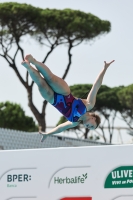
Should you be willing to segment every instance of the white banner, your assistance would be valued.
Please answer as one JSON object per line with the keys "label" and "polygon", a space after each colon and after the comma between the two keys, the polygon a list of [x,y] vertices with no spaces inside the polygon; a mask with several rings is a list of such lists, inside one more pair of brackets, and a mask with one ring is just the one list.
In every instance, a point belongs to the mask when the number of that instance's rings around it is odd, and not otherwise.
{"label": "white banner", "polygon": [[0,200],[71,200],[133,200],[133,159],[132,155],[133,149],[133,145],[113,146],[88,147],[68,148],[45,149],[27,150],[5,151],[0,151]]}

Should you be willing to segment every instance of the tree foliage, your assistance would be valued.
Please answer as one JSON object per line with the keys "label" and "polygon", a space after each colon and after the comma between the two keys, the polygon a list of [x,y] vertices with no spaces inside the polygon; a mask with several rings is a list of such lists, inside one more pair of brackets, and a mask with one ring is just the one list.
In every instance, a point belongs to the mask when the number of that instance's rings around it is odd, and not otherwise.
{"label": "tree foliage", "polygon": [[7,101],[7,102],[3,103],[5,102],[0,103],[0,127],[5,128],[17,130],[28,131],[28,132],[37,131],[38,129],[38,128],[33,120],[33,118],[28,116],[26,116],[24,111],[21,107],[20,105],[11,103]]}
{"label": "tree foliage", "polygon": [[104,129],[105,123],[108,128],[109,137],[108,142],[111,143],[112,141],[114,130],[114,126],[115,120],[117,116],[118,113],[122,110],[122,106],[120,102],[117,93],[123,88],[121,85],[120,87],[116,87],[112,88],[107,87],[105,91],[103,89],[101,92],[102,87],[101,87],[99,92],[97,96],[97,101],[95,106],[96,112],[97,110],[103,119],[103,123],[100,124],[99,128],[101,129],[103,138],[106,143],[107,141],[107,139],[105,135],[105,131]]}

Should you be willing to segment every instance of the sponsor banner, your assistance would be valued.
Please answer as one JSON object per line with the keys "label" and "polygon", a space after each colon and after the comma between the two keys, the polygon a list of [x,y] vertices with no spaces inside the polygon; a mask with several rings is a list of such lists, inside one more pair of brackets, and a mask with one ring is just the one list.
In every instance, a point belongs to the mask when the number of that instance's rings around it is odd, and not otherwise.
{"label": "sponsor banner", "polygon": [[54,174],[51,178],[49,185],[49,187],[60,188],[60,186],[65,187],[67,186],[72,187],[75,185],[79,185],[81,187],[86,185],[87,183],[88,185],[88,180],[89,168],[91,167],[87,166],[89,167],[80,167],[76,166],[78,167],[66,167],[62,169],[59,169],[57,173]]}
{"label": "sponsor banner", "polygon": [[106,179],[104,187],[107,188],[132,188],[133,186],[133,166],[122,166],[117,168],[116,167],[113,171],[112,170],[109,174]]}
{"label": "sponsor banner", "polygon": [[0,151],[0,200],[16,200],[20,199],[31,200],[37,199],[38,200],[98,200],[133,200],[133,163],[131,157],[129,156],[133,150],[133,145],[123,145],[117,146],[113,145],[111,146],[72,148],[63,148],[32,150]]}
{"label": "sponsor banner", "polygon": [[[16,168],[14,169],[10,169],[6,171],[1,174],[0,179],[0,185],[3,189],[3,190],[8,192],[9,195],[15,193],[16,193],[17,196],[25,194],[25,198],[27,195],[29,198],[30,194],[32,196],[36,195],[35,194],[33,189],[37,186],[35,186],[35,182],[33,180],[35,179],[36,175],[36,168]],[[31,186],[32,184],[32,188]]]}

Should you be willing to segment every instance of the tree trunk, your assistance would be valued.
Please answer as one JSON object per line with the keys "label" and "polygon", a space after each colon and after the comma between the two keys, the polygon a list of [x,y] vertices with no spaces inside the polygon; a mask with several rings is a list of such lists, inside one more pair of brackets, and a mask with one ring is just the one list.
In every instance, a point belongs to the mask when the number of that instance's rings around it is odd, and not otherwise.
{"label": "tree trunk", "polygon": [[[45,115],[46,115],[45,112],[45,108],[43,113],[39,113],[39,112],[34,105],[32,99],[32,87],[28,87],[27,89],[28,97],[28,105],[33,113],[38,123],[39,127],[39,131],[44,131],[45,132],[46,128],[46,124]],[[45,107],[46,109],[46,106]]]}
{"label": "tree trunk", "polygon": [[85,128],[84,138],[87,139],[88,137],[89,129]]}

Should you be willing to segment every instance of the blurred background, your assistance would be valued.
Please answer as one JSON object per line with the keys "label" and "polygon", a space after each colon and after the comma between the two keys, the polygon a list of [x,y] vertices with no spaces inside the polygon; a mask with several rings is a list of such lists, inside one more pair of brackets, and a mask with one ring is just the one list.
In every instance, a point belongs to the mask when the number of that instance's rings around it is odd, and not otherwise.
{"label": "blurred background", "polygon": [[36,85],[30,86],[32,82],[21,62],[26,54],[31,54],[39,61],[44,62],[50,68],[52,72],[61,77],[63,77],[66,69],[68,69],[65,79],[69,86],[71,86],[72,93],[80,97],[89,90],[103,66],[105,61],[109,62],[114,59],[115,61],[109,68],[106,73],[103,81],[103,85],[99,91],[97,98],[97,102],[94,111],[100,115],[102,120],[101,124],[96,131],[85,130],[82,125],[75,130],[71,130],[60,134],[60,135],[115,144],[132,143],[133,117],[133,64],[132,60],[133,44],[133,14],[132,10],[133,6],[133,2],[129,0],[114,1],[98,0],[78,0],[74,1],[48,0],[38,0],[40,1],[31,0],[23,1],[25,0],[14,1],[12,0],[12,4],[8,1],[0,1],[0,89],[1,93],[0,98],[0,127],[5,128],[30,132],[37,132],[40,126],[43,131],[47,131],[63,120],[60,113],[53,107],[45,102],[41,96]]}

